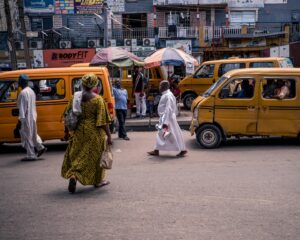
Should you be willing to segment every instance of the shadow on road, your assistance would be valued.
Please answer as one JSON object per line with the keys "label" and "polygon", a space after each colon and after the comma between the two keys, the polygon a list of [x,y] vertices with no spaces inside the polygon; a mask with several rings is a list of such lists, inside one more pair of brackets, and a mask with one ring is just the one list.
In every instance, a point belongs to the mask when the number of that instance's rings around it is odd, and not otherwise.
{"label": "shadow on road", "polygon": [[184,157],[177,157],[176,154],[178,153],[174,152],[172,156],[172,154],[165,153],[163,152],[158,156],[152,156],[148,155],[149,159],[148,157],[148,160],[158,163],[162,163],[161,162],[172,160],[170,161],[175,161],[184,159]]}
{"label": "shadow on road", "polygon": [[201,147],[196,140],[197,139],[191,139],[186,142],[187,148],[190,149],[205,151],[224,151],[230,150],[228,151],[233,151],[254,150],[252,149],[259,150],[257,149],[266,150],[273,150],[275,146],[276,147],[280,147],[286,149],[290,148],[294,150],[295,146],[300,146],[300,141],[296,138],[242,138],[240,139],[230,139],[226,141],[221,143],[220,147],[216,149],[206,149]]}
{"label": "shadow on road", "polygon": [[[24,148],[22,148],[21,144],[2,144],[4,145],[0,145],[0,154],[10,154],[23,153],[25,154],[26,152]],[[45,142],[44,144],[47,148],[47,152],[52,152],[65,151],[67,147],[67,143],[65,142],[61,142],[49,143]]]}
{"label": "shadow on road", "polygon": [[72,200],[83,197],[81,196],[84,196],[85,200],[88,197],[93,198],[97,196],[98,197],[107,193],[108,191],[109,186],[107,186],[100,188],[96,188],[92,186],[81,186],[81,185],[77,183],[77,188],[75,193],[73,194],[69,193],[67,187],[68,181],[66,181],[66,185],[65,189],[61,189],[61,188],[51,192],[47,193],[46,195],[51,198],[58,200],[64,200],[62,199],[70,200],[68,199]]}

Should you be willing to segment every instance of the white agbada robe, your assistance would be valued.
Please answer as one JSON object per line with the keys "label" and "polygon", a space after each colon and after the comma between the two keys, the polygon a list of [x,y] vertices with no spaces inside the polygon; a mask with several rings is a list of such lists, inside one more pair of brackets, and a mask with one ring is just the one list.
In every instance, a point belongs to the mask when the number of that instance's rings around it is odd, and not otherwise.
{"label": "white agbada robe", "polygon": [[171,134],[171,137],[167,138],[163,138],[159,130],[156,137],[156,145],[155,149],[165,151],[182,151],[186,150],[181,130],[178,123],[176,119],[177,108],[176,99],[173,94],[170,90],[165,90],[162,94],[158,107],[158,113],[160,117],[158,126],[160,129],[164,123],[168,126],[168,130]]}
{"label": "white agbada robe", "polygon": [[36,122],[37,118],[36,105],[35,100],[36,102],[36,97],[34,91],[29,87],[25,87],[21,92],[18,97],[17,104],[19,111],[19,119],[21,122],[21,126],[20,133],[22,146],[26,149],[27,153],[27,158],[36,158],[35,147],[39,151],[43,149],[42,141],[40,137],[38,136]]}

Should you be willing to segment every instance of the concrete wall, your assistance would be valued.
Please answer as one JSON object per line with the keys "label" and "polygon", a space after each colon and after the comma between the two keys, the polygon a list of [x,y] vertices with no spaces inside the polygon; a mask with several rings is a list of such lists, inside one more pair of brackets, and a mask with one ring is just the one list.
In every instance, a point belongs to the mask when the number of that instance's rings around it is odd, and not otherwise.
{"label": "concrete wall", "polygon": [[278,23],[286,22],[290,22],[291,20],[291,15],[292,11],[300,11],[300,1],[298,0],[288,0],[288,4],[267,4],[263,5],[266,7],[259,9],[258,23],[259,22],[280,22]]}
{"label": "concrete wall", "polygon": [[153,0],[135,0],[137,1],[128,2],[130,1],[125,1],[125,13],[148,13],[153,12]]}
{"label": "concrete wall", "polygon": [[[67,16],[63,16],[63,25],[68,27],[74,30],[75,31],[70,31],[64,30],[62,31],[63,35],[62,38],[71,39],[74,46],[75,47],[86,47],[87,45],[87,41],[88,39],[97,38],[103,38],[103,34],[101,30],[99,29],[103,29],[103,24],[99,24],[102,22],[95,16],[91,15],[65,15]],[[82,26],[77,22],[79,22],[85,25],[83,26]]]}

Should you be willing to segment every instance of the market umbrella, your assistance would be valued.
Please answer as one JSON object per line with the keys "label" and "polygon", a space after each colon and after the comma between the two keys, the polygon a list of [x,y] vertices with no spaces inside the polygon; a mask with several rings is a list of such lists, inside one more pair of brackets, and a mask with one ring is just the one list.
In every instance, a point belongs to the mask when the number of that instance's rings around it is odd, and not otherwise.
{"label": "market umbrella", "polygon": [[130,52],[125,49],[118,47],[109,47],[107,48],[103,48],[98,51],[91,61],[90,66],[97,65],[106,65],[120,67],[130,67],[134,65],[139,66],[143,66],[144,64],[143,60],[141,59],[137,56]]}
{"label": "market umbrella", "polygon": [[195,66],[199,65],[198,61],[193,57],[183,51],[179,49],[173,48],[162,48],[155,52],[151,55],[144,59],[145,64],[144,67],[146,68],[150,68],[159,66],[164,65],[174,65],[172,66],[188,65],[193,64],[191,65]]}

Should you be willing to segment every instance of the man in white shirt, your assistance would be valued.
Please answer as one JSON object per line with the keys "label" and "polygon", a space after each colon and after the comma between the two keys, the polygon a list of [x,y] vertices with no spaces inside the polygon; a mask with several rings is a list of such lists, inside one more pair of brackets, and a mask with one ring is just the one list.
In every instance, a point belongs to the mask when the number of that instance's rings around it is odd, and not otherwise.
{"label": "man in white shirt", "polygon": [[26,149],[27,156],[24,160],[30,161],[31,160],[35,160],[45,152],[46,148],[42,144],[42,139],[38,136],[36,122],[37,118],[36,107],[36,97],[34,91],[28,86],[29,82],[29,78],[26,74],[22,74],[19,78],[19,85],[22,89],[18,97],[17,104],[19,111],[19,121],[21,122],[21,126],[20,133],[22,146]]}
{"label": "man in white shirt", "polygon": [[160,91],[162,94],[159,104],[158,109],[158,113],[160,117],[159,122],[157,126],[158,132],[156,138],[156,143],[155,150],[147,153],[150,155],[158,156],[160,151],[180,151],[177,155],[178,157],[182,157],[186,155],[187,151],[185,145],[181,130],[178,123],[176,119],[177,106],[175,97],[170,90],[170,86],[168,81],[165,80],[160,83]]}

